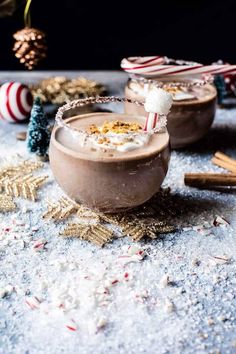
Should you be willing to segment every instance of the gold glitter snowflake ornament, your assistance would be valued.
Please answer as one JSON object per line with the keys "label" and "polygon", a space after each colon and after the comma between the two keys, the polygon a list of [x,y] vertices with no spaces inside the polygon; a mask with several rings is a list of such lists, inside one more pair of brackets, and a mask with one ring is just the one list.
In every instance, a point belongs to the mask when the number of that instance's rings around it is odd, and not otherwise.
{"label": "gold glitter snowflake ornament", "polygon": [[102,246],[111,240],[113,235],[113,232],[106,227],[100,224],[92,224],[74,223],[70,223],[66,227],[61,234],[62,236],[67,237],[79,237],[80,239],[89,241],[99,246]]}
{"label": "gold glitter snowflake ornament", "polygon": [[[43,167],[42,163],[31,161],[25,161],[14,164],[4,165],[0,170],[0,187],[1,203],[4,204],[4,200],[8,204],[8,208],[10,211],[10,207],[13,211],[13,200],[9,198],[17,197],[21,197],[25,199],[29,199],[35,201],[37,197],[37,191],[45,181],[49,177],[45,176],[35,176],[31,173],[38,169]],[[8,199],[5,198],[8,196]]]}
{"label": "gold glitter snowflake ornament", "polygon": [[[54,203],[49,202],[47,211],[43,216],[44,219],[58,221],[73,218],[59,235],[66,237],[74,237],[89,241],[97,245],[102,246],[112,240],[115,235],[113,230],[118,226],[123,236],[129,236],[135,243],[146,237],[153,239],[157,238],[159,234],[169,233],[174,231],[175,228],[171,225],[169,225],[162,219],[166,220],[168,216],[172,218],[176,213],[176,206],[172,205],[168,192],[162,190],[157,196],[152,198],[152,200],[130,212],[115,214],[106,214],[92,210],[67,198],[63,197]],[[162,207],[165,203],[165,208]]]}

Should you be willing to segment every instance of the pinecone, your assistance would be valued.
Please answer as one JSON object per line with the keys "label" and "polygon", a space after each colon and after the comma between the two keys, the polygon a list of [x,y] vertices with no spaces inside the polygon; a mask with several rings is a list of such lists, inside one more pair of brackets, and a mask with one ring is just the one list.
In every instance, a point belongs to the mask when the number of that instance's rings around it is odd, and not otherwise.
{"label": "pinecone", "polygon": [[16,41],[14,45],[13,50],[15,52],[15,56],[21,61],[19,62],[23,64],[30,70],[37,66],[40,61],[46,57],[46,53],[47,49],[45,42],[45,33],[37,29],[33,28],[26,27],[21,30],[16,32],[13,36]]}

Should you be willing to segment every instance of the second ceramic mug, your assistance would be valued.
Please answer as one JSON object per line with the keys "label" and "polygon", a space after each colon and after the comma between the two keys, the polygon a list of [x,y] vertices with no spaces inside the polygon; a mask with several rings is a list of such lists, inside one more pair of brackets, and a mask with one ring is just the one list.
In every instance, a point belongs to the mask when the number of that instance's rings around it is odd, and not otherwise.
{"label": "second ceramic mug", "polygon": [[[195,98],[183,100],[174,100],[170,114],[168,116],[168,121],[167,126],[170,137],[171,148],[179,148],[184,147],[197,141],[203,137],[209,130],[213,122],[216,110],[217,96],[217,92],[214,86],[206,81],[201,85],[195,85],[196,80],[192,78],[188,78],[179,82],[175,80],[176,87],[186,84],[190,88],[190,92],[195,95]],[[161,82],[154,78],[146,81],[134,79],[129,79],[125,88],[125,97],[131,99],[141,102],[145,102],[145,95],[148,89],[148,85],[153,86],[156,82],[157,86],[163,86],[164,82],[166,90],[171,90],[173,86],[168,86],[168,78],[162,77]],[[135,105],[125,104],[125,112],[129,114],[144,115],[145,113],[143,107]],[[150,84],[147,83],[149,80]]]}

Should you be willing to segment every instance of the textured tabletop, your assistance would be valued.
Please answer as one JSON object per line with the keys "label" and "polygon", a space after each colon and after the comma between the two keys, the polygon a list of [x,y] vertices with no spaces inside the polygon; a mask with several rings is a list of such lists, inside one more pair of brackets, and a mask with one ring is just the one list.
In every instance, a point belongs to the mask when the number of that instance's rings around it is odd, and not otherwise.
{"label": "textured tabletop", "polygon": [[[155,240],[145,240],[135,245],[145,253],[146,257],[122,257],[129,253],[132,242],[129,238],[121,238],[117,229],[117,239],[101,248],[79,239],[64,239],[58,236],[61,226],[41,219],[46,205],[46,199],[57,200],[63,193],[56,184],[46,162],[43,172],[49,175],[49,182],[39,191],[39,202],[17,200],[18,210],[8,214],[1,214],[0,235],[0,354],[9,354],[112,353],[187,353],[236,353],[236,300],[235,296],[236,282],[236,202],[234,190],[202,191],[184,186],[183,177],[185,172],[224,171],[210,164],[211,157],[218,149],[236,158],[236,109],[218,109],[213,127],[205,139],[186,149],[172,152],[170,167],[164,186],[171,188],[171,196],[182,213],[166,219],[169,225],[174,224],[177,231],[160,236]],[[22,125],[6,124],[0,122],[0,160],[10,159],[18,154],[25,159],[29,158],[24,141],[16,141],[15,132],[24,129]],[[123,73],[115,72],[60,72],[68,76],[83,75],[106,84],[112,95],[122,95],[127,76]],[[26,82],[36,81],[41,77],[57,75],[58,72],[14,73],[0,72],[0,82],[11,80]],[[46,247],[36,253],[34,245],[39,240],[47,241]],[[217,216],[226,219],[228,223],[212,223]]]}

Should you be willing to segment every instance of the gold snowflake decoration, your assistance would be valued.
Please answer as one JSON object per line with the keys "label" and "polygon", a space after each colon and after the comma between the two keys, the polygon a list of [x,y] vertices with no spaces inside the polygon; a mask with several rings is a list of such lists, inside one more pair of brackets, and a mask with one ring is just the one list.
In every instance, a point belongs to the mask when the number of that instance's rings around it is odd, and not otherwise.
{"label": "gold snowflake decoration", "polygon": [[39,169],[43,167],[43,164],[39,162],[29,161],[25,161],[17,164],[4,166],[5,167],[0,168],[0,194],[15,197],[20,197],[34,201],[36,200],[37,196],[37,191],[40,186],[44,183],[48,176],[34,176],[32,172]]}
{"label": "gold snowflake decoration", "polygon": [[79,237],[80,239],[89,241],[99,246],[102,246],[111,240],[113,235],[113,231],[101,224],[93,224],[73,223],[69,223],[63,231],[62,234],[65,237]]}
{"label": "gold snowflake decoration", "polygon": [[74,220],[68,224],[60,234],[66,237],[78,237],[84,240],[87,240],[101,246],[112,240],[114,233],[108,225],[118,226],[124,236],[129,236],[134,241],[139,241],[145,237],[156,238],[159,234],[168,233],[174,231],[174,227],[170,225],[167,225],[165,221],[160,219],[166,219],[167,215],[171,217],[176,214],[176,207],[171,202],[166,200],[168,197],[168,193],[163,192],[144,205],[137,208],[131,212],[129,212],[118,214],[105,214],[93,211],[90,209],[67,198],[63,197],[54,203],[48,202],[48,209],[43,216],[44,219],[59,221],[73,216]]}

